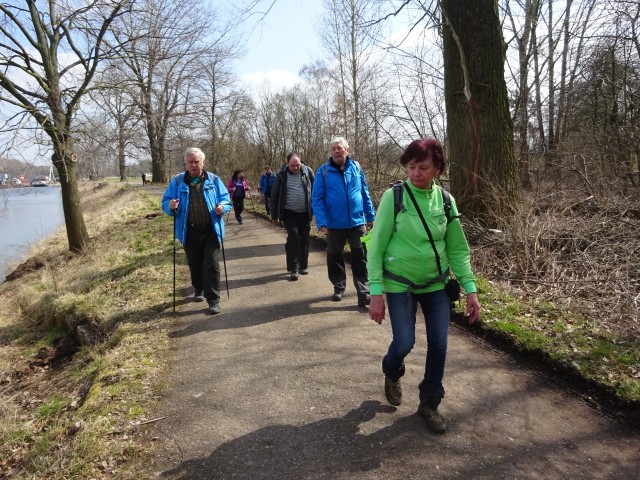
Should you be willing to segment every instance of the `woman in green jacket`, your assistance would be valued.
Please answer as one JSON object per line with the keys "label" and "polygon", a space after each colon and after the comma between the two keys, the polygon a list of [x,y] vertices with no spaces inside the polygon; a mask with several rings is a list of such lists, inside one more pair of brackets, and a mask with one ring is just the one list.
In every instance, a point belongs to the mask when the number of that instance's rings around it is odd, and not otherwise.
{"label": "woman in green jacket", "polygon": [[474,278],[471,268],[469,247],[457,214],[455,200],[450,196],[450,211],[446,213],[443,191],[432,181],[446,170],[446,163],[441,145],[436,139],[414,140],[401,155],[400,163],[406,167],[408,178],[402,191],[402,210],[394,215],[394,192],[391,188],[382,195],[374,226],[367,247],[367,265],[371,295],[370,318],[380,324],[385,316],[385,303],[382,293],[386,294],[393,337],[382,363],[382,369],[385,376],[385,395],[392,405],[400,405],[402,396],[400,381],[405,372],[404,359],[414,346],[417,305],[420,304],[425,315],[427,342],[425,373],[419,387],[420,406],[418,412],[425,420],[428,428],[435,433],[445,433],[446,421],[437,409],[445,392],[442,383],[446,356],[451,300],[445,288],[450,268],[466,292],[466,314],[470,324],[479,318],[480,309]]}

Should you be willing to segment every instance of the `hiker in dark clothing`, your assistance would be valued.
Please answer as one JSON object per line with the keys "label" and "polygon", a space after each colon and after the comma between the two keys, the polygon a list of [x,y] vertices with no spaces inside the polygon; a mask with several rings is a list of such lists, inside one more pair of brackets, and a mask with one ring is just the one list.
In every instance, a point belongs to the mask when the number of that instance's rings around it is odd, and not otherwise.
{"label": "hiker in dark clothing", "polygon": [[271,194],[271,216],[274,224],[284,224],[288,234],[285,246],[287,267],[291,280],[298,280],[299,274],[306,275],[308,271],[309,239],[311,221],[313,214],[311,202],[311,195],[314,178],[313,170],[302,164],[299,155],[291,152],[287,157],[287,168],[280,171],[276,177]]}

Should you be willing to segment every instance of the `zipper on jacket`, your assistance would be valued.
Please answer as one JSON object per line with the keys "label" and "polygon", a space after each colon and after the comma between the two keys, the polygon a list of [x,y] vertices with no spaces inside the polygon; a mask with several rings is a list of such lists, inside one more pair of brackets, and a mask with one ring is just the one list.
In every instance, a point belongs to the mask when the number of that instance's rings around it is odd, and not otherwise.
{"label": "zipper on jacket", "polygon": [[[350,207],[348,191],[348,187],[344,173],[346,172],[344,171],[340,171],[342,177],[345,190],[345,194],[347,207],[347,215],[349,229],[351,226]],[[346,169],[346,161],[345,163],[345,171]]]}

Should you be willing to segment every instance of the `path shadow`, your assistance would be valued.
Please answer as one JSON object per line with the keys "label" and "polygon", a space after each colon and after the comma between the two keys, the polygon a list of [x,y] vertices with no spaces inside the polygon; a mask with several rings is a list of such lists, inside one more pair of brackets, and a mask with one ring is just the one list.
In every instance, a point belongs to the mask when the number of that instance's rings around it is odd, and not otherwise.
{"label": "path shadow", "polygon": [[359,433],[360,426],[374,418],[378,414],[391,413],[397,409],[369,399],[340,418],[328,418],[304,425],[276,425],[264,427],[223,444],[214,450],[208,457],[188,460],[173,468],[162,473],[163,477],[186,479],[284,479],[341,478],[350,472],[365,472],[379,468],[385,456],[386,444],[391,439],[405,434],[414,422],[411,418],[401,418],[391,426],[368,435]]}
{"label": "path shadow", "polygon": [[[290,302],[281,303],[276,305],[249,307],[245,307],[241,310],[230,313],[224,312],[224,304],[222,304],[223,309],[221,313],[214,316],[206,315],[200,316],[192,323],[180,326],[181,328],[169,332],[169,337],[174,338],[185,337],[208,331],[232,329],[251,327],[294,317],[321,314],[326,312],[347,311],[358,311],[362,313],[363,319],[369,320],[367,310],[347,303],[338,304],[327,300],[326,295],[303,301],[293,297]],[[203,313],[199,311],[190,310],[179,316],[186,317]]]}
{"label": "path shadow", "polygon": [[273,244],[267,244],[247,246],[231,247],[225,245],[225,256],[227,261],[244,259],[254,257],[260,257],[281,256],[285,254],[284,245],[284,241],[283,243]]}
{"label": "path shadow", "polygon": [[358,407],[337,418],[326,418],[303,425],[272,425],[263,427],[222,444],[205,457],[189,459],[159,474],[165,478],[198,480],[202,479],[297,480],[353,478],[435,478],[442,479],[495,478],[611,478],[628,479],[637,478],[637,464],[632,460],[620,461],[610,455],[587,466],[578,464],[571,465],[568,471],[563,470],[568,465],[555,465],[556,460],[588,446],[593,440],[591,433],[560,439],[551,437],[521,444],[509,442],[497,448],[505,454],[487,459],[486,451],[469,448],[469,443],[457,441],[454,424],[448,435],[440,436],[429,433],[422,419],[416,414],[398,417],[392,424],[366,434],[361,431],[374,430],[365,424],[380,414],[392,414],[397,408],[372,400],[366,400]]}
{"label": "path shadow", "polygon": [[[269,275],[250,278],[236,279],[229,279],[228,281],[229,289],[232,290],[238,288],[253,286],[264,286],[273,282],[288,282],[289,280],[288,274],[286,272]],[[226,288],[224,282],[224,277],[221,280],[221,288]]]}

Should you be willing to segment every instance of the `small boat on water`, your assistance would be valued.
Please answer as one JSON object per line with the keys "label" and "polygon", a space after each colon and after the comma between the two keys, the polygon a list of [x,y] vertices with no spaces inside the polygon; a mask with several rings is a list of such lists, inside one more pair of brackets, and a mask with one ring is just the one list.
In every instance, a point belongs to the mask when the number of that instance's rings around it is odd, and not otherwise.
{"label": "small boat on water", "polygon": [[31,183],[31,186],[34,187],[47,187],[49,186],[47,182],[43,181],[39,180],[41,181],[35,181]]}

